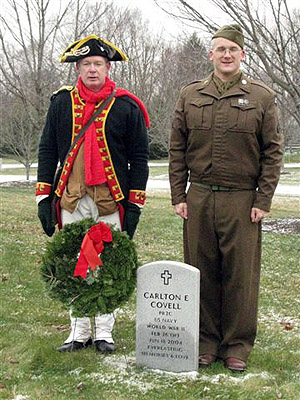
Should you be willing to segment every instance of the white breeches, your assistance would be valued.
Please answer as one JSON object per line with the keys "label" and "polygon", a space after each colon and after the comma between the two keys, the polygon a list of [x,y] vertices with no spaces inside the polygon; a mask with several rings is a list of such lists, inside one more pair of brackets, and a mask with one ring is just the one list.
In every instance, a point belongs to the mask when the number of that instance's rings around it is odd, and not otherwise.
{"label": "white breeches", "polygon": [[91,218],[98,222],[102,221],[102,222],[111,224],[115,225],[116,229],[121,230],[121,224],[119,215],[119,211],[109,215],[99,216],[98,209],[92,198],[87,195],[80,199],[78,203],[76,208],[72,214],[66,210],[62,209],[61,211],[62,225],[80,221],[86,218]]}
{"label": "white breeches", "polygon": [[[79,221],[86,218],[92,218],[97,222],[101,221],[107,223],[114,224],[117,229],[121,229],[120,217],[118,211],[113,214],[103,216],[99,216],[98,210],[92,199],[86,194],[82,199],[80,199],[74,212],[71,213],[63,209],[61,214],[63,226],[70,223]],[[105,340],[110,343],[114,343],[112,336],[112,331],[114,326],[115,318],[113,314],[105,314],[101,315],[99,314],[94,318],[93,335],[95,340]],[[70,343],[71,341],[86,342],[91,336],[91,322],[89,317],[77,318],[72,317],[70,310],[71,328],[71,332],[65,343]]]}
{"label": "white breeches", "polygon": [[[114,343],[112,336],[112,332],[114,325],[115,319],[113,314],[106,314],[100,315],[100,314],[94,317],[93,325],[93,336],[94,340],[105,340],[110,343]],[[69,343],[73,341],[76,341],[84,343],[92,336],[91,322],[89,317],[78,318],[72,317],[70,311],[71,327],[71,331],[65,343]]]}

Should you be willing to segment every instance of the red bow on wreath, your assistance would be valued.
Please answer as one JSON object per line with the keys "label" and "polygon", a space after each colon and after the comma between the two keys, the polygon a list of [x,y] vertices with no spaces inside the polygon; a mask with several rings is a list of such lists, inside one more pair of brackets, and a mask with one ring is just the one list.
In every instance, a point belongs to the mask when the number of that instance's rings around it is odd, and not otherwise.
{"label": "red bow on wreath", "polygon": [[92,226],[84,237],[81,246],[79,258],[74,271],[74,276],[80,276],[85,280],[89,266],[93,271],[99,266],[103,265],[103,264],[99,256],[104,249],[104,242],[112,242],[112,236],[110,227],[101,221],[99,224]]}

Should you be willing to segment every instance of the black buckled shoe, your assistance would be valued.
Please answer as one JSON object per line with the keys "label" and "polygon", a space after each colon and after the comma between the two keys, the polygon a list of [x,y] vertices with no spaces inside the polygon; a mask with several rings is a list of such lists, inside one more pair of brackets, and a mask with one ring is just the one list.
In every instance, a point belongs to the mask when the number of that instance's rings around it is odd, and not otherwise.
{"label": "black buckled shoe", "polygon": [[76,341],[71,341],[73,342],[63,344],[62,346],[57,349],[60,352],[71,352],[83,349],[88,347],[92,345],[93,344],[91,337],[87,342],[84,343]]}
{"label": "black buckled shoe", "polygon": [[115,351],[115,347],[114,343],[110,343],[104,340],[98,340],[94,341],[97,351],[104,353],[112,353]]}

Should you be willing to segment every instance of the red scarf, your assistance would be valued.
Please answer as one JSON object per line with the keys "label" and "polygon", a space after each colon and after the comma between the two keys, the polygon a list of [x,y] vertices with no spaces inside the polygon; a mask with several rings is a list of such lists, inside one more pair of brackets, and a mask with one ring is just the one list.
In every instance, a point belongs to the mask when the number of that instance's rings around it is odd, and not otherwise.
{"label": "red scarf", "polygon": [[[106,177],[97,141],[95,123],[93,122],[89,127],[85,133],[85,146],[84,150],[85,172],[85,181],[87,186],[96,185],[106,182]],[[96,104],[106,99],[113,91],[115,87],[115,82],[111,81],[107,76],[103,86],[99,92],[94,92],[88,89],[84,84],[80,76],[77,83],[77,87],[80,97],[85,100],[86,104],[83,111],[83,126],[86,124],[94,112]],[[144,116],[147,128],[150,124],[149,117],[145,106],[140,99],[131,93],[124,89],[118,88],[114,97],[128,96],[135,100],[139,106]]]}

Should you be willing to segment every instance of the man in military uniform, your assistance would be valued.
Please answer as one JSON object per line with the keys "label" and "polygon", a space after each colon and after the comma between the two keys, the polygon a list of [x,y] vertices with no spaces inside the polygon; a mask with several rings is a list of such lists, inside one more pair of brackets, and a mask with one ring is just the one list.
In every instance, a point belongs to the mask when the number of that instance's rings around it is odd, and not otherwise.
{"label": "man in military uniform", "polygon": [[[244,37],[239,24],[221,27],[214,35],[209,56],[215,71],[206,79],[191,83],[182,89],[176,106],[170,141],[170,178],[172,201],[176,213],[184,219],[184,254],[186,262],[201,270],[201,290],[200,349],[199,366],[208,366],[219,358],[223,360],[226,367],[233,371],[245,371],[247,359],[253,347],[257,326],[257,312],[260,270],[261,242],[261,221],[269,212],[273,195],[278,182],[282,157],[282,137],[279,132],[274,92],[261,82],[247,78],[240,70],[240,64],[244,57]],[[188,178],[191,183],[186,194]]]}
{"label": "man in military uniform", "polygon": [[[115,88],[115,84],[108,76],[111,61],[128,61],[127,56],[114,45],[95,35],[91,35],[70,45],[63,53],[60,62],[76,62],[76,69],[79,75],[78,81],[75,87],[64,87],[52,96],[45,126],[40,141],[38,163],[38,180],[36,194],[38,206],[38,214],[45,232],[49,237],[55,232],[51,222],[51,207],[49,196],[58,161],[64,166],[56,191],[60,201],[59,227],[91,216],[94,220],[110,223],[123,230],[132,238],[138,222],[145,199],[145,190],[148,177],[148,141],[146,128],[149,124],[148,112],[141,100],[126,90]],[[92,344],[90,318],[75,318],[71,317],[71,332],[67,340],[58,350],[62,352],[79,350]],[[94,322],[94,342],[97,350],[110,353],[115,349],[112,333],[114,322],[114,315],[96,315]],[[71,144],[95,111],[117,89],[104,109],[88,128],[73,149],[68,153]]]}

